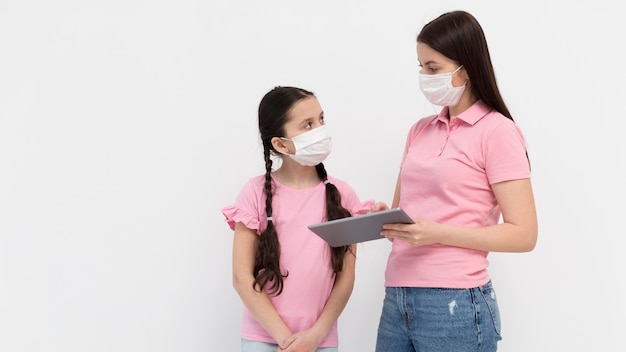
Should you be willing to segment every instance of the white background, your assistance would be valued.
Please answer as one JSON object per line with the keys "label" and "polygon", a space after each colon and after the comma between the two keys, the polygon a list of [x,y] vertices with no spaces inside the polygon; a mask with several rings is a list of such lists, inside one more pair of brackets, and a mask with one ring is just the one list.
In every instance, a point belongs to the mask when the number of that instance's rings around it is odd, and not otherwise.
{"label": "white background", "polygon": [[[626,96],[623,56],[626,30],[618,1],[525,1],[521,2],[461,1],[227,1],[157,0],[63,1],[1,0],[0,5],[0,352],[42,351],[238,351],[241,304],[231,284],[231,233],[219,209],[233,202],[245,180],[263,172],[262,154],[257,137],[256,109],[263,94],[276,85],[297,85],[317,93],[334,137],[334,149],[326,164],[329,173],[349,182],[362,197],[390,202],[406,132],[417,119],[436,110],[424,100],[418,88],[415,37],[422,25],[445,10],[466,9],[477,17],[486,34],[502,95],[527,138],[540,225],[540,237],[535,251],[522,254],[492,253],[490,269],[499,298],[503,324],[501,351],[623,351],[624,279],[625,258],[622,250],[626,169],[623,102]],[[356,288],[340,320],[341,351],[373,351],[383,294],[383,273],[389,246],[385,240],[359,244]]]}

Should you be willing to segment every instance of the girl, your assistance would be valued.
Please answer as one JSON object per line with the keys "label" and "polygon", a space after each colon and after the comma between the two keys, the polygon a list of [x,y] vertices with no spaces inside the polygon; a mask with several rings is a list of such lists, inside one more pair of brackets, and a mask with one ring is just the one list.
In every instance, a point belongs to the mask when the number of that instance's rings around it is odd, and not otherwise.
{"label": "girl", "polygon": [[[261,101],[258,112],[260,136],[264,150],[265,174],[250,179],[241,191],[234,204],[221,209],[228,223],[234,231],[233,256],[233,284],[244,305],[241,333],[243,351],[321,351],[330,352],[338,350],[337,320],[352,292],[355,274],[356,245],[333,248],[306,227],[311,224],[366,213],[371,209],[373,201],[361,202],[351,187],[341,180],[329,177],[322,163],[331,151],[331,140],[325,124],[323,111],[314,93],[295,87],[277,87],[265,95]],[[282,158],[280,167],[273,172],[273,160],[277,157]]]}

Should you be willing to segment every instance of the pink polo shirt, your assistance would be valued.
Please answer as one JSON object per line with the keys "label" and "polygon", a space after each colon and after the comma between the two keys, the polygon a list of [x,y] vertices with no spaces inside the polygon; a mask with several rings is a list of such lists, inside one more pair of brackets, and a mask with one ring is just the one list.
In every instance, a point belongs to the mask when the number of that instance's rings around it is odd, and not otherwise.
{"label": "pink polo shirt", "polygon": [[[294,189],[281,184],[273,178],[274,184],[274,194],[272,199],[273,213],[273,222],[276,228],[281,248],[280,259],[281,268],[290,274],[284,279],[283,292],[279,296],[271,295],[269,298],[280,316],[293,333],[308,329],[316,322],[324,307],[334,285],[335,275],[331,267],[330,248],[326,242],[308,229],[308,225],[325,221],[326,207],[326,185],[320,182],[316,187],[304,189]],[[242,222],[247,228],[255,230],[259,236],[268,224],[265,209],[264,174],[251,179],[242,189],[234,204],[222,208],[222,214],[232,230],[237,222]],[[354,215],[368,213],[374,201],[361,202],[352,188],[346,183],[335,178],[328,178],[338,189],[342,198],[342,205]],[[241,330],[241,337],[249,340],[276,343],[244,306]],[[320,345],[320,347],[338,346],[337,322]]]}
{"label": "pink polo shirt", "polygon": [[[519,127],[512,121],[479,101],[460,115],[447,119],[447,108],[442,109],[441,114],[421,119],[410,128],[401,165],[401,186],[399,206],[412,217],[426,218],[435,222],[464,227],[480,227],[498,224],[501,213],[491,187],[494,183],[530,177],[529,163],[525,151],[525,141]],[[489,280],[487,252],[442,245],[438,244],[415,247],[403,241],[395,240],[389,257],[385,277],[385,285],[399,287],[423,287],[468,288],[483,285]]]}

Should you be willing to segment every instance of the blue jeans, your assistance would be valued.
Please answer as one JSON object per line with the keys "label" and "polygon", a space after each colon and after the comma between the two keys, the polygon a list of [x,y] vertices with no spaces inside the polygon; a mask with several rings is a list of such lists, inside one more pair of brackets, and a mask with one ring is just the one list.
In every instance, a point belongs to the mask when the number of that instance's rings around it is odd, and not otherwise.
{"label": "blue jeans", "polygon": [[476,288],[463,289],[401,287],[387,287],[378,329],[376,352],[467,352],[471,351],[482,352],[497,351],[497,342],[501,340],[500,330],[501,326],[500,317],[494,289],[490,280],[487,284]]}
{"label": "blue jeans", "polygon": [[[278,352],[278,345],[270,343],[254,341],[243,339],[241,339],[241,348],[242,346],[241,352]],[[325,348],[318,348],[315,352],[338,352],[338,347],[327,347]]]}

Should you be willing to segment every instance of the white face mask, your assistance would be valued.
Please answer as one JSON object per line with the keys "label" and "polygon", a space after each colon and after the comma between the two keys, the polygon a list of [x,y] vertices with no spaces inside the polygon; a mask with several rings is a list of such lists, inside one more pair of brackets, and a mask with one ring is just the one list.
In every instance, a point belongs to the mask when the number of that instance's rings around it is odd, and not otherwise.
{"label": "white face mask", "polygon": [[459,87],[453,87],[452,82],[452,75],[461,69],[462,65],[452,72],[448,73],[431,75],[419,73],[419,78],[420,88],[428,101],[434,105],[445,106],[456,106],[458,103],[465,89],[465,84]]}
{"label": "white face mask", "polygon": [[324,161],[331,151],[331,138],[328,133],[326,125],[321,126],[289,139],[281,137],[280,139],[292,141],[295,148],[295,154],[286,154],[294,160],[304,166],[314,166]]}

